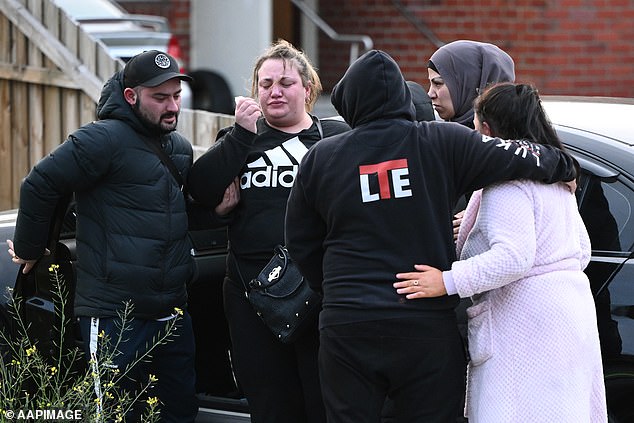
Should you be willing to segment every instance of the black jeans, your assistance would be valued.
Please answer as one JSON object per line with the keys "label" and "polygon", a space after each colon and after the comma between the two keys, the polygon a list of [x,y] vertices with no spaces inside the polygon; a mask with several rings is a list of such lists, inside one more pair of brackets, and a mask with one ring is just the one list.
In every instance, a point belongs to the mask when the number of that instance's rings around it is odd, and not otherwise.
{"label": "black jeans", "polygon": [[254,311],[244,294],[244,289],[240,284],[225,278],[224,287],[224,305],[231,336],[233,361],[237,379],[243,390],[249,405],[252,423],[325,423],[325,414],[320,389],[317,360],[319,338],[316,324],[296,341],[292,344],[281,343],[264,324]]}
{"label": "black jeans", "polygon": [[388,395],[393,404],[393,421],[400,423],[454,422],[462,412],[461,407],[465,390],[466,360],[454,313],[442,312],[404,318],[354,323],[326,327],[321,330],[319,364],[323,395],[329,423],[380,423],[385,400]]}

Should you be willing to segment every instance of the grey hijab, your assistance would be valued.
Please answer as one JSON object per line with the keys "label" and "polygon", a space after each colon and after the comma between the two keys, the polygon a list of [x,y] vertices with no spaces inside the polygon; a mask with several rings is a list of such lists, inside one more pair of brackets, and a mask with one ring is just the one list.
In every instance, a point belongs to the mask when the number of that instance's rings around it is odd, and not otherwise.
{"label": "grey hijab", "polygon": [[515,78],[513,59],[506,53],[498,47],[492,44],[467,40],[458,40],[440,47],[430,58],[430,67],[437,71],[443,79],[449,91],[453,104],[455,115],[451,120],[473,128],[473,101],[481,90],[491,83],[500,82],[514,82]]}

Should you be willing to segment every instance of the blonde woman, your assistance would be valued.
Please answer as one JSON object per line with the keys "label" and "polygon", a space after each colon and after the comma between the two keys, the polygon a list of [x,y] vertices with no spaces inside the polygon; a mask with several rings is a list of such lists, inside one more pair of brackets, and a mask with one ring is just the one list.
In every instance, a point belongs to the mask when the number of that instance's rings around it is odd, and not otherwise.
{"label": "blonde woman", "polygon": [[[284,40],[274,44],[257,59],[253,71],[252,97],[238,98],[235,111],[236,125],[220,132],[217,141],[212,148],[195,162],[189,178],[189,188],[193,197],[223,216],[227,224],[230,247],[227,262],[227,274],[224,284],[224,303],[231,336],[233,362],[238,380],[249,403],[253,423],[280,423],[325,422],[317,368],[318,336],[317,324],[296,342],[286,345],[277,340],[256,314],[245,296],[245,286],[269,261],[276,245],[284,243],[284,220],[287,198],[296,176],[299,163],[309,148],[323,138],[350,129],[345,123],[331,120],[321,122],[310,113],[322,89],[319,77],[305,54]],[[228,211],[223,198],[237,200],[237,206]]]}

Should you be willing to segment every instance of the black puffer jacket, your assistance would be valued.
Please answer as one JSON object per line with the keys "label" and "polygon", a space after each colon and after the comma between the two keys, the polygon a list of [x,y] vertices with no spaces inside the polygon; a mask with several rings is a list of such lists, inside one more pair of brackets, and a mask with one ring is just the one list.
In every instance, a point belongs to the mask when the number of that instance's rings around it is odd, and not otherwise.
{"label": "black puffer jacket", "polygon": [[99,317],[115,316],[125,300],[132,300],[134,307],[133,315],[142,318],[163,317],[172,313],[174,307],[184,307],[186,303],[186,284],[193,274],[193,263],[190,253],[191,246],[187,233],[187,217],[184,197],[171,173],[142,139],[147,136],[154,142],[160,142],[186,180],[193,161],[192,145],[176,131],[159,138],[148,131],[135,116],[122,94],[121,73],[117,73],[104,87],[97,109],[99,120],[83,126],[33,168],[22,184],[19,211],[14,240],[17,255],[26,259],[37,259],[44,251],[48,229],[55,206],[65,194],[75,192],[77,207],[77,282],[75,304],[75,315]]}

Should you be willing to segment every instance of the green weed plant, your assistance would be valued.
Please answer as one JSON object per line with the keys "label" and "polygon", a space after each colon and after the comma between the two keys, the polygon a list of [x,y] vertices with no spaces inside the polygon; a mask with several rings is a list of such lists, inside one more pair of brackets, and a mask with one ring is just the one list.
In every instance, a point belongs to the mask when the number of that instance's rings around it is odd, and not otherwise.
{"label": "green weed plant", "polygon": [[[129,324],[133,307],[131,303],[125,303],[119,315],[122,324],[114,339],[109,339],[103,332],[99,334],[101,349],[98,353],[99,361],[86,360],[82,349],[76,346],[69,346],[66,341],[71,322],[68,316],[68,291],[58,265],[53,264],[48,268],[52,283],[56,317],[53,354],[44,354],[29,334],[29,328],[21,316],[22,302],[20,298],[11,298],[8,305],[14,323],[11,333],[6,329],[0,332],[0,421],[8,421],[21,418],[31,421],[50,421],[51,416],[65,421],[80,414],[82,422],[126,422],[126,415],[135,407],[145,407],[140,420],[144,423],[158,422],[160,415],[160,399],[147,395],[158,379],[152,374],[134,394],[119,388],[120,383],[140,361],[151,359],[151,353],[160,345],[170,341],[183,310],[175,309],[176,317],[167,321],[165,329],[147,345],[146,352],[138,355],[124,370],[113,366],[113,360],[118,352],[118,347],[126,338],[130,329]],[[99,389],[95,389],[95,377],[101,381]]]}

